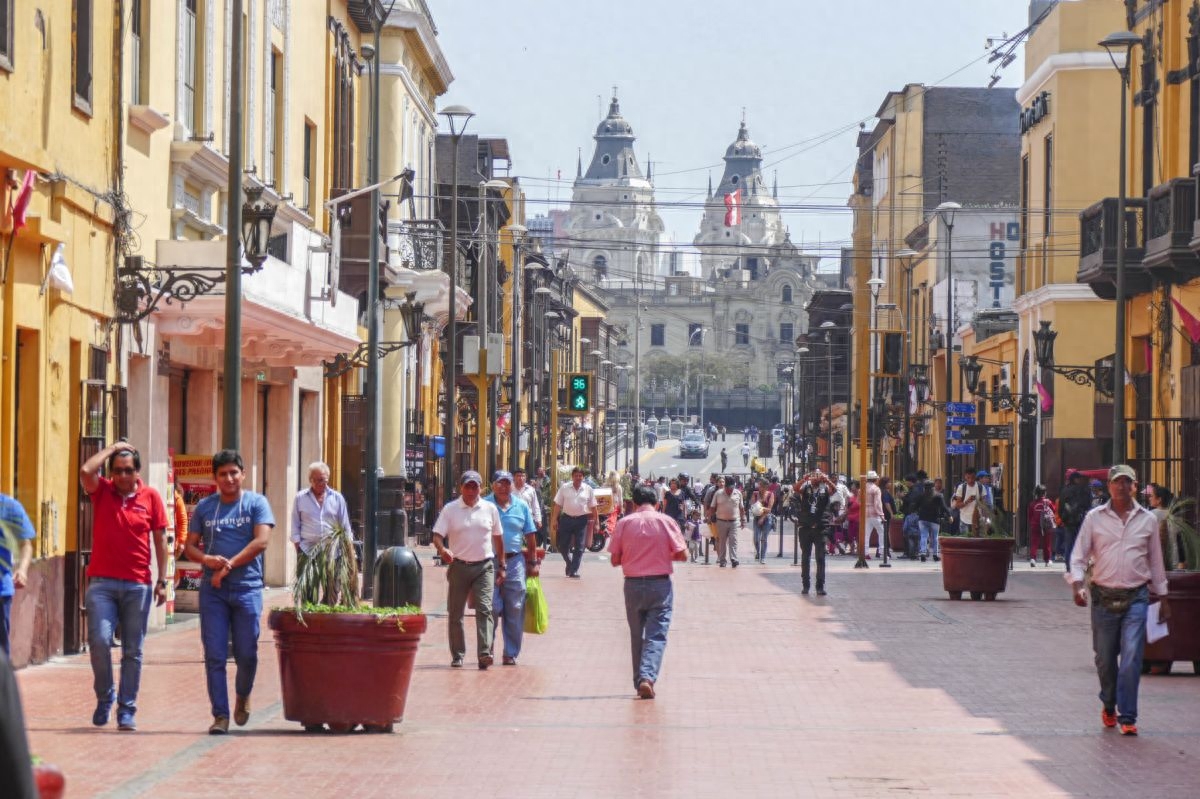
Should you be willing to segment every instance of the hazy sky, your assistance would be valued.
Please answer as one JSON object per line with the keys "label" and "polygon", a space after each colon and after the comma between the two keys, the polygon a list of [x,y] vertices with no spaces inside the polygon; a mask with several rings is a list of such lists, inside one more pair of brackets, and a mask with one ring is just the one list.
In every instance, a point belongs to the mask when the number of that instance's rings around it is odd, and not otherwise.
{"label": "hazy sky", "polygon": [[[950,86],[986,86],[996,65],[987,63],[986,39],[1023,30],[1028,18],[1028,0],[740,0],[602,0],[582,3],[578,0],[429,0],[440,43],[456,79],[438,107],[461,102],[476,112],[468,132],[507,137],[513,158],[513,174],[519,176],[529,199],[528,216],[569,203],[578,150],[582,147],[585,170],[593,149],[592,136],[616,84],[622,113],[633,127],[641,168],[652,159],[657,199],[670,242],[690,243],[699,225],[708,177],[720,180],[725,148],[735,139],[744,106],[750,137],[764,149],[764,175],[769,186],[777,170],[780,200],[793,241],[832,257],[848,241],[851,217],[845,207],[856,153],[855,140],[860,121],[869,126],[886,93],[910,83]],[[1023,81],[1023,61],[1019,57],[1003,71],[999,86],[1014,88]]]}

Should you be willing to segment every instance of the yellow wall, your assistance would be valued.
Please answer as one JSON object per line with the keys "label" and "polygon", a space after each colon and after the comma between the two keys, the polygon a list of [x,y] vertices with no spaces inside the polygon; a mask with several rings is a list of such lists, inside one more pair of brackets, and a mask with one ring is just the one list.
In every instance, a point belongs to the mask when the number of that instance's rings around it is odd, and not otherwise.
{"label": "yellow wall", "polygon": [[[38,527],[37,555],[61,554],[73,543],[76,518],[80,382],[86,375],[89,346],[110,346],[112,342],[105,320],[111,313],[114,211],[112,203],[118,128],[114,116],[114,3],[102,0],[93,4],[91,112],[76,109],[72,84],[72,16],[69,3],[47,6],[28,0],[15,0],[14,17],[19,30],[32,30],[34,14],[41,8],[46,27],[46,48],[40,46],[41,36],[17,34],[12,71],[0,70],[0,178],[19,181],[29,167],[40,173],[28,212],[28,225],[13,236],[7,229],[0,232],[0,268],[8,272],[0,292],[0,349],[4,356],[0,371],[0,491],[14,492]],[[56,247],[61,243],[75,288],[72,294],[41,288]]]}

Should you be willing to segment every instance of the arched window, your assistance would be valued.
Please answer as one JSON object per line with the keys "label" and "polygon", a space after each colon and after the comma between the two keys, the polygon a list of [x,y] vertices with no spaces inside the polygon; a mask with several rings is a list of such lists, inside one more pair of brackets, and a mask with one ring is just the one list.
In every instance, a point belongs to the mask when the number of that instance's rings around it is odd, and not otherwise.
{"label": "arched window", "polygon": [[607,258],[603,255],[597,255],[593,260],[592,264],[594,272],[594,279],[598,282],[607,278]]}
{"label": "arched window", "polygon": [[785,284],[782,289],[781,300],[782,304],[792,304],[793,300],[793,291],[791,285]]}

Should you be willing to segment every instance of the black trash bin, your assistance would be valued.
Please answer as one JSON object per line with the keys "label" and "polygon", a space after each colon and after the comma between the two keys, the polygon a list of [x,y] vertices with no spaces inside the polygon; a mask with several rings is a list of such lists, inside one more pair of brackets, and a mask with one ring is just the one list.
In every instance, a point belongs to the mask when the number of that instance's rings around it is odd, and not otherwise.
{"label": "black trash bin", "polygon": [[414,551],[405,546],[394,546],[386,549],[377,559],[374,573],[373,594],[375,607],[401,607],[408,604],[420,606],[422,598],[422,567]]}

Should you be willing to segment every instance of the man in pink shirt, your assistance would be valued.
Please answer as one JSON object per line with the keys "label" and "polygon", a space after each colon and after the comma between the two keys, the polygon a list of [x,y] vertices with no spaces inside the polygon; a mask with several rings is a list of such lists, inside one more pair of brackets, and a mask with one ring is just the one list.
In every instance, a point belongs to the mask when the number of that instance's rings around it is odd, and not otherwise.
{"label": "man in pink shirt", "polygon": [[[1086,608],[1090,596],[1092,603],[1091,618],[1095,659],[1101,687],[1102,723],[1107,729],[1119,725],[1122,735],[1136,735],[1137,701],[1145,639],[1150,587],[1160,598],[1160,618],[1166,620],[1170,614],[1166,596],[1168,588],[1157,519],[1152,512],[1133,501],[1136,475],[1130,466],[1122,464],[1111,467],[1108,476],[1110,500],[1088,512],[1082,523],[1071,556],[1066,580],[1072,585],[1075,604]],[[1090,561],[1092,569],[1090,591],[1085,585],[1085,572]]]}
{"label": "man in pink shirt", "polygon": [[609,549],[612,565],[621,567],[625,578],[624,593],[628,624],[630,628],[634,686],[642,699],[652,699],[655,695],[654,687],[660,670],[672,614],[673,596],[671,578],[674,561],[686,561],[687,547],[677,522],[670,517],[655,510],[658,495],[651,486],[638,485],[633,488],[632,497],[636,510],[619,521],[610,540]]}
{"label": "man in pink shirt", "polygon": [[882,499],[882,492],[879,486],[879,475],[872,469],[866,475],[866,506],[865,510],[867,521],[866,538],[863,544],[864,549],[868,547],[872,533],[877,534],[875,554],[878,558],[881,548],[884,544],[886,529],[884,511]]}

